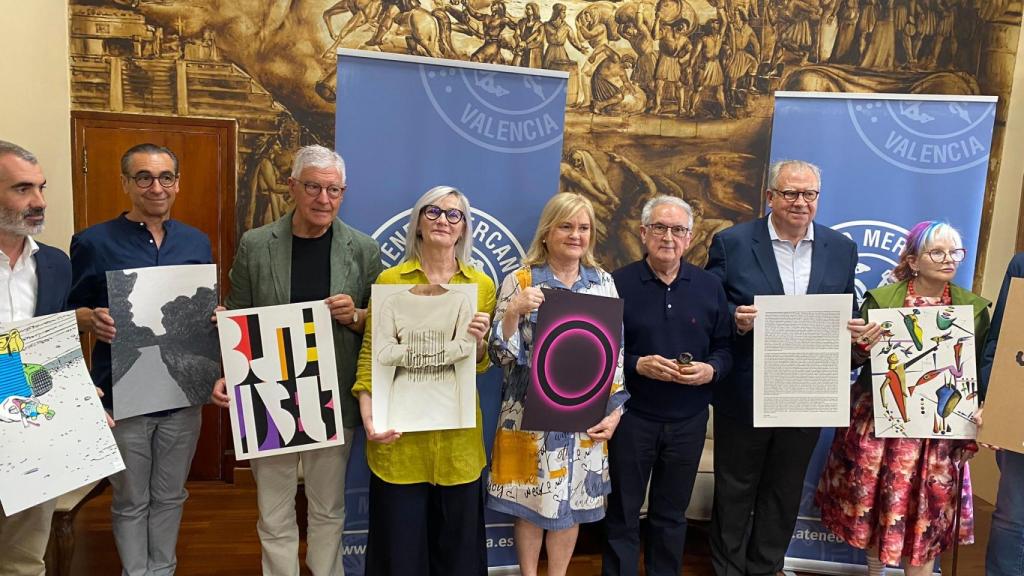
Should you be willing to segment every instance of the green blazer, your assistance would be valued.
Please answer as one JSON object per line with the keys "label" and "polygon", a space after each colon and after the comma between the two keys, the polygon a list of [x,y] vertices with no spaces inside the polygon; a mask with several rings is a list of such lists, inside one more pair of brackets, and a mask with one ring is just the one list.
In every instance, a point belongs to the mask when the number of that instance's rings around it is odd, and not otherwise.
{"label": "green blazer", "polygon": [[[290,303],[292,240],[292,211],[277,221],[245,233],[240,240],[229,275],[231,288],[225,304],[228,309],[238,309],[286,304]],[[332,223],[331,268],[330,294],[350,294],[358,308],[366,308],[370,298],[372,284],[383,269],[379,247],[372,238],[350,227],[337,218]],[[354,382],[362,336],[334,322],[333,327],[343,422],[345,427],[355,427],[361,423],[357,401],[350,392]]]}
{"label": "green blazer", "polygon": [[[953,305],[971,305],[974,310],[975,342],[975,356],[979,377],[981,373],[982,352],[990,324],[989,301],[954,284],[950,284],[950,294]],[[872,289],[867,293],[861,309],[861,317],[870,322],[870,310],[884,308],[902,308],[908,291],[908,281],[903,281],[898,283]],[[857,383],[866,389],[870,389],[871,381],[871,369],[862,370]]]}

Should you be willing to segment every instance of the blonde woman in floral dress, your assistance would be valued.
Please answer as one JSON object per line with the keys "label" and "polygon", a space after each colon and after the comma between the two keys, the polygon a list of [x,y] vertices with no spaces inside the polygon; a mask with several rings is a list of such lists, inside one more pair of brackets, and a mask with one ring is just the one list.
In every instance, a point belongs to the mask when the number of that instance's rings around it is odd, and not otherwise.
{"label": "blonde woman in floral dress", "polygon": [[620,348],[604,419],[584,433],[525,431],[520,428],[529,376],[532,341],[538,309],[543,301],[542,286],[601,296],[618,297],[612,277],[595,263],[593,241],[594,208],[589,200],[576,193],[560,193],[551,198],[543,210],[537,230],[522,267],[507,276],[500,289],[490,343],[490,357],[504,368],[501,408],[492,459],[487,507],[515,517],[515,542],[522,576],[536,576],[541,547],[546,544],[549,576],[564,576],[573,552],[580,523],[600,520],[605,514],[605,497],[610,491],[607,445],[618,423],[628,395],[623,385],[622,352]]}
{"label": "blonde woman in floral dress", "polygon": [[[886,565],[903,564],[907,576],[931,575],[935,558],[952,544],[958,496],[962,501],[959,542],[973,543],[973,514],[970,475],[965,469],[963,486],[958,485],[958,470],[978,449],[973,440],[884,438],[875,437],[871,383],[870,348],[881,339],[881,329],[872,322],[854,350],[864,367],[852,391],[852,414],[850,427],[837,430],[816,496],[824,525],[850,545],[867,551],[869,576],[884,575]],[[951,282],[965,254],[959,233],[948,224],[930,220],[917,224],[911,231],[894,275],[900,282],[868,291],[861,315],[870,322],[872,309],[886,308],[973,305],[976,346],[984,344],[989,325],[988,302]]]}

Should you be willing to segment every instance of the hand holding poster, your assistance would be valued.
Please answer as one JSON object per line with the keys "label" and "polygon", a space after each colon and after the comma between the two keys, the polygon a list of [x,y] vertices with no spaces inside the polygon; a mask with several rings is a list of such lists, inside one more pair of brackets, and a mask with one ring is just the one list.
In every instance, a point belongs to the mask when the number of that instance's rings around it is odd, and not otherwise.
{"label": "hand holding poster", "polygon": [[342,421],[331,317],[327,305],[322,301],[217,312],[218,324],[236,456],[239,460],[308,450],[343,444]]}
{"label": "hand holding poster", "polygon": [[978,431],[973,417],[978,408],[973,309],[970,305],[870,310],[869,320],[879,324],[883,331],[882,340],[873,347],[871,362],[876,437],[937,438],[974,439]]}
{"label": "hand holding poster", "polygon": [[527,430],[583,432],[595,425],[603,418],[611,386],[620,358],[623,306],[622,300],[555,289],[544,289],[544,302],[538,312],[536,332],[532,354],[530,387],[527,391],[521,428]]}
{"label": "hand holding poster", "polygon": [[107,272],[110,312],[118,332],[111,345],[114,415],[117,420],[144,414],[204,404],[208,401],[214,383],[220,374],[220,359],[217,353],[216,327],[210,320],[218,303],[216,265],[161,266]]}
{"label": "hand holding poster", "polygon": [[754,328],[754,427],[795,427],[848,426],[850,417],[850,337],[847,325],[852,315],[852,294],[814,294],[797,296],[755,296],[757,311]]}
{"label": "hand holding poster", "polygon": [[983,425],[978,430],[978,441],[1015,452],[1024,453],[1024,427],[1020,426],[1024,419],[1024,333],[1008,327],[1024,326],[1024,279],[1013,278],[1006,299],[1000,334],[990,377],[985,405]]}
{"label": "hand holding poster", "polygon": [[380,429],[402,432],[465,428],[476,426],[476,339],[466,331],[476,311],[477,284],[411,285],[376,284],[372,288],[374,315],[372,328],[373,372],[373,420]]}

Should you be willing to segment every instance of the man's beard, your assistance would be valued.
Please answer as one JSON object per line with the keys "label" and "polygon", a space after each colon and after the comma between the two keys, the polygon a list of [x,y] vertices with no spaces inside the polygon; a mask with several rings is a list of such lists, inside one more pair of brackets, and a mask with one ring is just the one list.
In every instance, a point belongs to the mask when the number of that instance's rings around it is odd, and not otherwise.
{"label": "man's beard", "polygon": [[45,208],[33,208],[20,212],[6,208],[0,207],[0,230],[22,236],[31,236],[41,233],[45,226],[45,221],[33,225],[27,222],[27,218],[33,217],[44,216],[45,212]]}

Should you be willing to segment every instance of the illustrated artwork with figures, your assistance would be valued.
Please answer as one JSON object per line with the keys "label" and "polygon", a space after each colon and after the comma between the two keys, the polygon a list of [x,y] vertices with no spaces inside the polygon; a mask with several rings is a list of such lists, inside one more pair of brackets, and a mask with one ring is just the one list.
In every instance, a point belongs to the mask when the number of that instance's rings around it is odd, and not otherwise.
{"label": "illustrated artwork with figures", "polygon": [[477,296],[475,284],[455,285],[374,285],[372,289],[373,315],[373,408],[374,420],[382,430],[393,429],[400,432],[467,428],[476,426],[476,339],[466,332],[476,310]]}
{"label": "illustrated artwork with figures", "polygon": [[0,503],[8,516],[66,493],[120,471],[124,466],[83,358],[74,311],[0,325]]}
{"label": "illustrated artwork with figures", "polygon": [[978,409],[976,359],[973,313],[972,306],[936,306],[928,307],[871,310],[870,321],[880,324],[884,335],[872,350],[871,366],[876,436],[884,437],[974,439],[978,432],[973,416]]}

